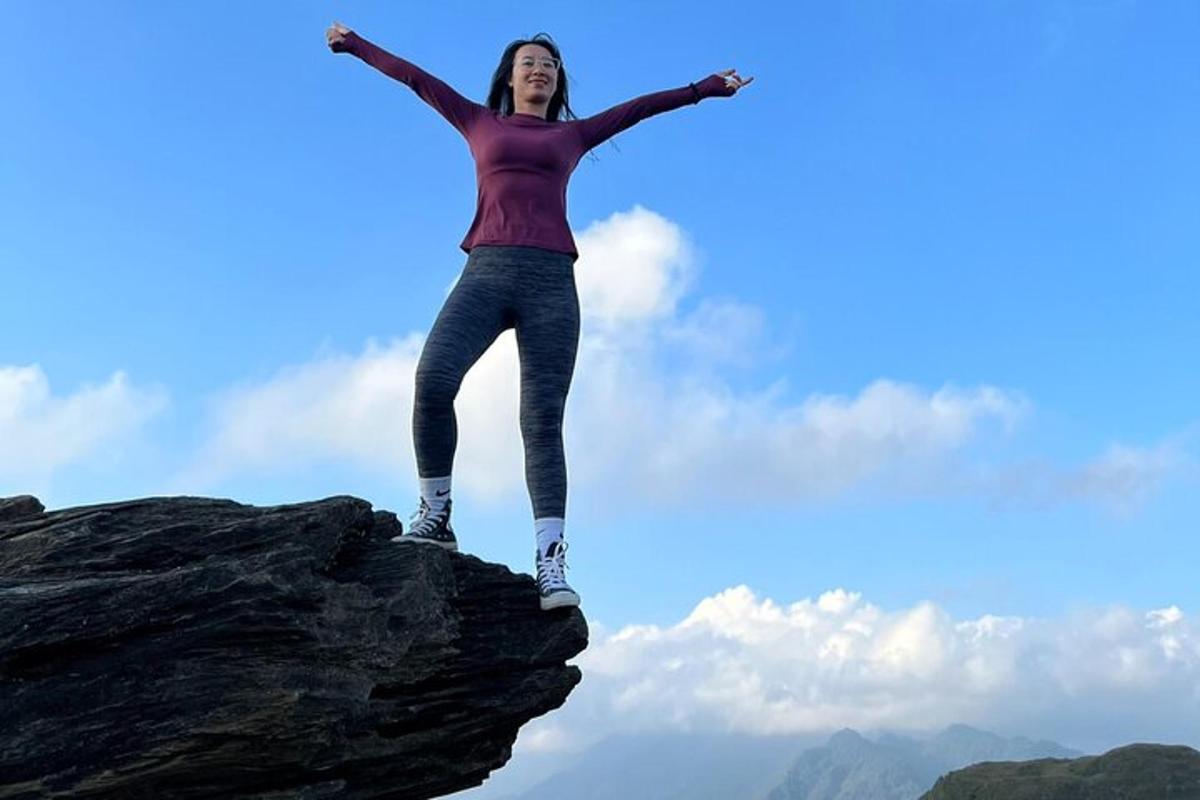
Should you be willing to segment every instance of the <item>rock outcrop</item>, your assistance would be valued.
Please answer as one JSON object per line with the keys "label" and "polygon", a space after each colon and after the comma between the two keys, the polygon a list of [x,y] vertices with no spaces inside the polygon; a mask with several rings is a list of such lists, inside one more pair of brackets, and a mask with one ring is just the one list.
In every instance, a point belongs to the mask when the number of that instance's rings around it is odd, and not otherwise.
{"label": "rock outcrop", "polygon": [[920,800],[1072,800],[1195,800],[1200,797],[1200,753],[1190,747],[1146,744],[1134,744],[1112,750],[1102,755],[1075,759],[1044,759],[1020,762],[995,762],[979,764],[944,775]]}
{"label": "rock outcrop", "polygon": [[520,725],[561,705],[582,676],[565,662],[587,646],[587,625],[578,609],[541,612],[532,578],[474,558],[425,545],[389,542],[400,527],[395,517],[351,496],[271,508],[203,498],[156,498],[46,512],[33,497],[0,500],[0,798],[428,798],[475,786],[508,760]]}

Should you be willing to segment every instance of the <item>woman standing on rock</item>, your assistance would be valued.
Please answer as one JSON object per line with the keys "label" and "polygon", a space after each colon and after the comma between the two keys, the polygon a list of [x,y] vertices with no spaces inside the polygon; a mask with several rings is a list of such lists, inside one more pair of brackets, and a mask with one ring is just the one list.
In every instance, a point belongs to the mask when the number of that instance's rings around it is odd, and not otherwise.
{"label": "woman standing on rock", "polygon": [[458,546],[450,521],[451,468],[458,438],[454,402],[464,376],[504,329],[515,328],[521,369],[520,422],[537,545],[536,575],[542,609],[579,605],[579,597],[564,580],[566,476],[561,424],[575,361],[579,332],[579,309],[573,267],[578,255],[566,218],[566,192],[569,176],[584,153],[645,118],[714,96],[731,96],[754,78],[742,80],[732,68],[683,87],[640,96],[583,120],[574,116],[567,101],[567,79],[558,48],[545,33],[507,45],[492,79],[486,106],[470,101],[445,83],[411,63],[385,51],[335,21],[325,34],[333,52],[348,52],[409,87],[465,137],[477,165],[477,211],[460,248],[469,253],[463,273],[444,304],[423,347],[416,373],[413,431],[421,500],[407,532],[393,541],[427,542],[453,550]]}

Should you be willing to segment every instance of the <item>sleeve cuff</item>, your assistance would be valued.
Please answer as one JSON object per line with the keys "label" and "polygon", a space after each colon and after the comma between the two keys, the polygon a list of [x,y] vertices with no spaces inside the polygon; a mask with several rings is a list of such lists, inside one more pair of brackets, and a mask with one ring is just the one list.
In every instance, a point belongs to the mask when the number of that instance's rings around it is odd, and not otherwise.
{"label": "sleeve cuff", "polygon": [[721,75],[713,73],[700,81],[691,85],[696,93],[697,92],[700,98],[704,98],[718,96],[731,96],[734,92],[733,88],[726,85],[725,79]]}
{"label": "sleeve cuff", "polygon": [[358,51],[358,46],[363,40],[352,30],[345,34],[341,43],[332,49],[336,52],[348,52],[356,55]]}

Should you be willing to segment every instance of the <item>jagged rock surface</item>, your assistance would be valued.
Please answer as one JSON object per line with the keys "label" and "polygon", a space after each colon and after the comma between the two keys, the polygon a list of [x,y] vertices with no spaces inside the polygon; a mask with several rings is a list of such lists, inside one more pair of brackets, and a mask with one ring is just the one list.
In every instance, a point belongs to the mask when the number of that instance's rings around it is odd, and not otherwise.
{"label": "jagged rock surface", "polygon": [[561,705],[582,676],[564,662],[586,647],[587,625],[578,609],[540,612],[534,581],[507,568],[429,546],[388,542],[399,529],[395,516],[349,496],[268,509],[204,498],[157,498],[47,512],[33,497],[0,500],[0,798],[199,797],[246,798],[427,798],[477,785],[507,760],[520,725]]}
{"label": "jagged rock surface", "polygon": [[1200,797],[1200,753],[1190,747],[1146,744],[1134,744],[1112,750],[1102,755],[1072,759],[1044,759],[1020,762],[996,762],[979,764],[944,775],[920,800],[1195,800]]}

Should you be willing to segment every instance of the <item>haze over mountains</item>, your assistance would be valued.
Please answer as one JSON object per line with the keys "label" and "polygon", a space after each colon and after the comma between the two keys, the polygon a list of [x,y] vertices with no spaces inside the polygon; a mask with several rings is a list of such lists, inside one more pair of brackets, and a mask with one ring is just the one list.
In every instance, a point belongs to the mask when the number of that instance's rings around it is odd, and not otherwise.
{"label": "haze over mountains", "polygon": [[612,736],[578,755],[570,766],[523,792],[504,796],[503,800],[605,800],[609,798],[645,798],[651,800],[726,800],[732,797],[763,797],[779,782],[798,753],[818,744],[825,737],[758,737],[729,734],[643,734]]}
{"label": "haze over mountains", "polygon": [[887,733],[872,741],[849,729],[836,733],[825,746],[808,750],[797,759],[780,785],[770,792],[766,800],[915,800],[946,772],[983,761],[1020,760],[1036,758],[1069,758],[1080,754],[1053,742],[1028,740],[1022,737],[1008,739],[963,725],[954,725],[925,740]]}
{"label": "haze over mountains", "polygon": [[727,734],[686,734],[624,735],[611,737],[586,750],[557,761],[539,760],[548,777],[522,791],[499,791],[503,778],[460,796],[480,800],[624,800],[729,800],[915,800],[945,773],[980,761],[1078,757],[1078,752],[1052,742],[1003,737],[962,725],[955,725],[927,738],[885,732],[869,738],[847,728],[833,735],[761,737]]}

